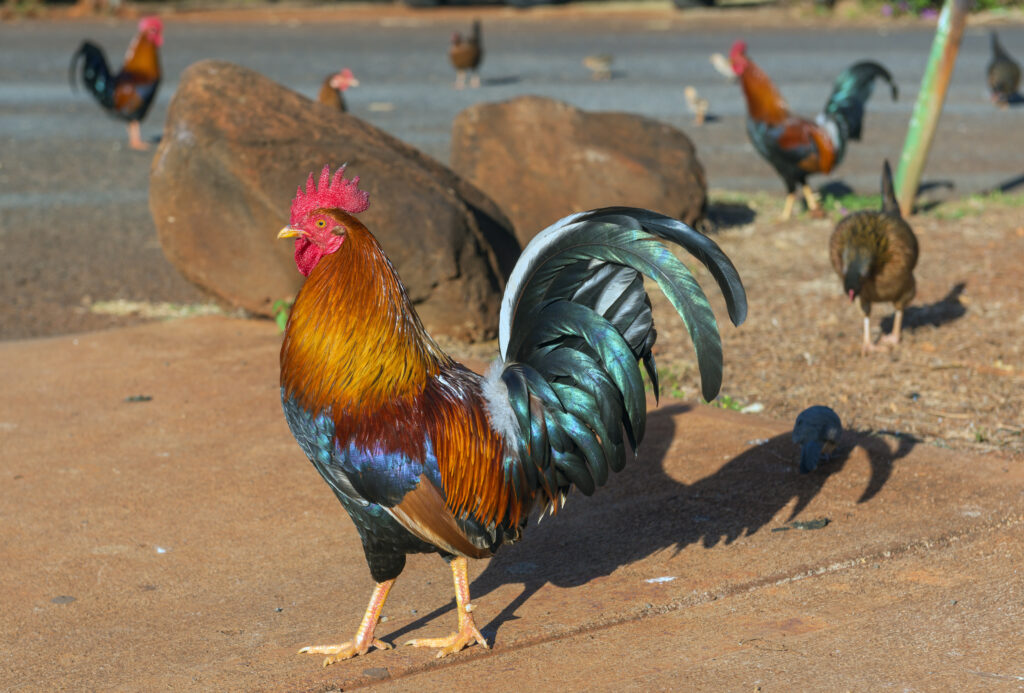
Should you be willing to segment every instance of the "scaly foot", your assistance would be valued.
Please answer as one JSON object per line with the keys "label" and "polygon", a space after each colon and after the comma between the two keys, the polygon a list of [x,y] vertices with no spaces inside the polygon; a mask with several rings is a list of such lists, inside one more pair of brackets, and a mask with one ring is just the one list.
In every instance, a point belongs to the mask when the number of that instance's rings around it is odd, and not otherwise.
{"label": "scaly foot", "polygon": [[900,343],[900,337],[898,334],[890,333],[880,337],[877,348],[889,349],[894,348]]}
{"label": "scaly foot", "polygon": [[467,614],[460,630],[446,637],[438,638],[424,638],[407,641],[404,645],[416,647],[428,647],[439,648],[436,657],[441,658],[460,651],[466,647],[476,643],[482,645],[485,649],[489,649],[486,639],[476,627],[471,616]]}
{"label": "scaly foot", "polygon": [[355,639],[339,645],[317,645],[304,647],[297,653],[302,654],[323,654],[328,655],[323,661],[324,668],[336,662],[341,661],[360,655],[365,655],[369,650],[371,646],[381,650],[392,649],[390,645],[378,639],[371,639],[366,642],[359,642]]}

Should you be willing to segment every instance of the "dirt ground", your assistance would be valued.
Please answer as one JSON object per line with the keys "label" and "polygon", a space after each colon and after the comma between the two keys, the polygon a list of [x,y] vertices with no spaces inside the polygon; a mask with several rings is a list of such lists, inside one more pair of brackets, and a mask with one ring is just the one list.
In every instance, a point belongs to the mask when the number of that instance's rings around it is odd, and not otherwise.
{"label": "dirt ground", "polygon": [[300,647],[350,638],[372,588],[356,529],[294,442],[281,413],[276,368],[280,337],[270,322],[212,316],[46,339],[0,342],[0,515],[4,528],[0,543],[0,691],[345,691],[378,685],[389,691],[520,691],[524,685],[563,691],[683,690],[734,691],[1019,690],[1024,611],[1021,491],[1024,467],[1003,453],[973,454],[862,432],[846,432],[833,459],[811,474],[799,475],[788,421],[668,399],[650,413],[642,454],[589,498],[574,493],[556,517],[530,523],[523,541],[469,567],[475,617],[492,649],[476,647],[440,661],[429,651],[397,646],[411,638],[445,635],[456,625],[450,574],[437,555],[413,555],[391,592],[377,636],[397,647],[324,668]]}

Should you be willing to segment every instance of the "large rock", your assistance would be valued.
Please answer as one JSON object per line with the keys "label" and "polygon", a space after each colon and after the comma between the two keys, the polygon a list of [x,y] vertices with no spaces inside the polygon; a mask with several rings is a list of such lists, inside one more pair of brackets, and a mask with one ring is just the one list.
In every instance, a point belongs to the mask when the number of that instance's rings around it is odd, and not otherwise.
{"label": "large rock", "polygon": [[643,207],[680,219],[692,225],[703,215],[706,204],[706,177],[691,140],[682,132],[661,122],[638,115],[623,113],[586,112],[565,103],[536,96],[526,96],[503,102],[477,104],[459,113],[454,121],[451,148],[451,168],[484,191],[511,217],[517,237],[523,245],[540,230],[569,213],[605,206],[622,205]]}
{"label": "large rock", "polygon": [[361,176],[360,188],[370,192],[371,208],[359,217],[373,231],[398,270],[428,330],[466,339],[481,339],[495,334],[503,285],[520,251],[509,222],[492,200],[436,161],[355,117],[333,111],[250,70],[222,61],[202,61],[186,69],[171,103],[161,144],[153,161],[150,178],[150,207],[164,252],[186,277],[226,300],[255,313],[270,314],[274,301],[295,295],[302,281],[293,261],[293,243],[276,240],[276,234],[287,221],[292,197],[309,172],[348,162],[348,174]]}

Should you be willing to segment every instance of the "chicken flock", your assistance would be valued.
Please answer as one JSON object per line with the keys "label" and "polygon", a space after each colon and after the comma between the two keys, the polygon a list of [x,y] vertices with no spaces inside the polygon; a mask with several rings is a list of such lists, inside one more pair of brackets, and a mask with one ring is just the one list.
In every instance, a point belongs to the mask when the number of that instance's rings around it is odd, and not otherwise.
{"label": "chicken flock", "polygon": [[[701,285],[668,246],[685,250],[707,269],[723,296],[731,323],[741,325],[748,305],[739,271],[713,240],[675,219],[640,208],[614,207],[574,213],[542,230],[523,251],[506,285],[499,322],[499,355],[485,375],[456,363],[426,332],[399,277],[370,230],[357,217],[371,205],[368,194],[341,168],[326,167],[299,187],[279,239],[293,239],[296,269],[306,278],[290,312],[280,353],[280,390],[285,419],[301,449],[355,523],[375,586],[360,625],[349,641],[304,647],[300,652],[324,655],[324,665],[391,646],[375,636],[384,604],[410,553],[438,553],[452,568],[458,625],[451,635],[409,642],[448,655],[487,640],[476,624],[470,598],[467,559],[492,556],[501,546],[521,540],[531,512],[556,513],[573,489],[589,496],[624,467],[644,437],[646,414],[643,373],[658,393],[654,317],[644,278],[658,285],[680,317],[693,343],[704,399],[713,400],[722,384],[724,357],[718,325]],[[842,162],[848,143],[863,138],[866,106],[878,79],[887,84],[893,101],[899,95],[892,74],[880,63],[864,59],[841,72],[820,114],[812,120],[792,113],[779,90],[738,40],[727,57],[711,55],[714,68],[737,82],[747,107],[746,130],[753,147],[781,177],[787,190],[783,219],[792,216],[798,190],[812,213],[821,208],[806,178],[832,172]],[[888,161],[881,163],[881,209],[849,214],[836,224],[826,252],[844,293],[863,313],[862,355],[899,343],[903,312],[914,298],[918,240],[898,206]],[[154,101],[161,78],[162,23],[153,16],[142,20],[119,71],[113,73],[100,46],[86,40],[71,58],[72,84],[81,81],[106,112],[127,121],[130,147],[145,149],[139,125]],[[836,411],[819,404],[800,413],[793,430],[801,472],[810,473],[839,446],[843,428]],[[448,51],[457,89],[481,87],[482,24],[475,20],[468,35],[454,33]],[[993,101],[1002,108],[1019,98],[1020,68],[993,33],[987,79]],[[347,111],[344,92],[360,83],[347,67],[324,78],[317,101],[337,111]],[[895,310],[893,333],[873,344],[869,317],[873,303],[891,303]],[[614,55],[601,53],[582,58],[595,81],[612,81]],[[705,124],[711,104],[689,85],[682,93],[696,125]]]}

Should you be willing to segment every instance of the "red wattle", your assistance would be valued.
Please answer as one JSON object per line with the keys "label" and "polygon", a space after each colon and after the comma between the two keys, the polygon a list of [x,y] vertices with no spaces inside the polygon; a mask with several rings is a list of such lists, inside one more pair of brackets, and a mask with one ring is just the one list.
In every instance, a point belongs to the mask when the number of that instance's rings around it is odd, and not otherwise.
{"label": "red wattle", "polygon": [[305,238],[300,238],[295,239],[295,260],[298,270],[307,278],[324,254],[323,251],[316,245]]}

